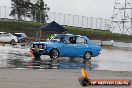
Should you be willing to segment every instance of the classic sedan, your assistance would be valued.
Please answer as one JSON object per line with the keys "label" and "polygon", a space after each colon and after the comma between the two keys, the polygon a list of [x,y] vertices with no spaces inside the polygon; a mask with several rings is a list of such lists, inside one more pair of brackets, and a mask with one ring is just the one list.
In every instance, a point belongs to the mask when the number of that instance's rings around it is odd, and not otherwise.
{"label": "classic sedan", "polygon": [[52,58],[63,57],[73,57],[71,58],[79,57],[83,58],[85,60],[90,60],[92,56],[93,57],[97,56],[99,55],[101,50],[100,46],[98,46],[96,45],[85,36],[70,34],[56,34],[53,38],[46,42],[33,42],[30,44],[30,48],[33,52],[34,56],[41,55],[48,55]]}
{"label": "classic sedan", "polygon": [[0,42],[2,42],[14,44],[17,42],[18,42],[17,37],[13,35],[10,33],[3,33],[5,34],[1,34],[0,37]]}

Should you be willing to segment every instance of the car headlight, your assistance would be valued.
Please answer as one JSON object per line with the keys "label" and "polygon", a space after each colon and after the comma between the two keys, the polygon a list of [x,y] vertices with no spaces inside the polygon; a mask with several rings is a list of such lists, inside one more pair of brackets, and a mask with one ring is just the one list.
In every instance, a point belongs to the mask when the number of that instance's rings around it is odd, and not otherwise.
{"label": "car headlight", "polygon": [[46,45],[42,45],[40,46],[42,50],[43,48],[45,50],[46,49]]}

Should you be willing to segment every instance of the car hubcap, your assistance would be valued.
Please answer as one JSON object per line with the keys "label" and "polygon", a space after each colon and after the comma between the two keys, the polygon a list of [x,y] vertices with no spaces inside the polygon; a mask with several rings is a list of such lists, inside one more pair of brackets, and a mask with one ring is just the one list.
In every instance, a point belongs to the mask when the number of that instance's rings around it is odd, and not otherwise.
{"label": "car hubcap", "polygon": [[15,42],[15,40],[11,40],[11,44],[14,44]]}
{"label": "car hubcap", "polygon": [[91,57],[91,55],[88,51],[85,55],[86,59],[92,58]]}
{"label": "car hubcap", "polygon": [[53,56],[53,58],[57,58],[58,56],[58,51],[57,50],[53,50],[53,54],[52,52]]}

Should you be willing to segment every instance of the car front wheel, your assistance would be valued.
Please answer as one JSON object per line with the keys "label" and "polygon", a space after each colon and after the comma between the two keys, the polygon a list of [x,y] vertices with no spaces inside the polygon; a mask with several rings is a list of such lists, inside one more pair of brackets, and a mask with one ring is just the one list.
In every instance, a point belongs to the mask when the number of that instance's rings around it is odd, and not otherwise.
{"label": "car front wheel", "polygon": [[59,55],[59,51],[56,49],[52,49],[50,52],[50,58],[52,58],[56,59]]}
{"label": "car front wheel", "polygon": [[91,52],[87,51],[84,55],[83,59],[86,60],[90,60],[92,56]]}

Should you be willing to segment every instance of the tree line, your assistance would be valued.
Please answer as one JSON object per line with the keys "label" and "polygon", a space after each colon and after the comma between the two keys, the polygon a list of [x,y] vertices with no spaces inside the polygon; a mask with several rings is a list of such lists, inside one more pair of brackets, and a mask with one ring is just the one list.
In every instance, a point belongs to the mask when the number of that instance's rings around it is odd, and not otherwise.
{"label": "tree line", "polygon": [[42,22],[42,23],[46,22],[46,18],[48,18],[47,12],[48,12],[50,8],[45,3],[43,0],[33,0],[35,1],[31,0],[11,0],[12,2],[12,12],[11,10],[10,16],[12,16],[16,17],[17,15],[17,20],[23,20],[23,16],[24,17],[32,18],[32,20],[38,22]]}

